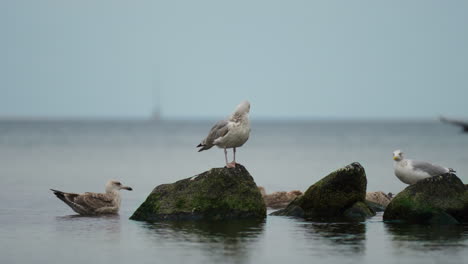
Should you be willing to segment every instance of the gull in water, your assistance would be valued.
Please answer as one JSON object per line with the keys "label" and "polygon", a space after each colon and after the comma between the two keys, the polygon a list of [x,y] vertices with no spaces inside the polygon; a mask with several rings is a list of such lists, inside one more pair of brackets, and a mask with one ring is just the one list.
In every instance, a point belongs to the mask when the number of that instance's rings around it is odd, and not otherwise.
{"label": "gull in water", "polygon": [[[250,132],[250,124],[248,116],[250,109],[250,103],[247,101],[242,101],[237,107],[235,111],[228,119],[219,121],[214,125],[206,137],[197,147],[200,147],[199,151],[207,150],[216,145],[217,146],[224,149],[226,165],[227,168],[234,168],[236,164],[235,154],[236,156],[236,148],[240,147],[248,140]],[[228,148],[233,148],[233,161],[228,164],[227,153]]]}
{"label": "gull in water", "polygon": [[58,198],[64,202],[69,206],[76,212],[81,215],[89,215],[114,214],[118,213],[121,201],[120,192],[118,192],[122,189],[131,191],[132,187],[124,186],[119,182],[114,180],[111,180],[107,182],[105,189],[106,193],[97,193],[87,192],[83,194],[69,193],[51,189]]}
{"label": "gull in water", "polygon": [[423,161],[418,161],[406,159],[403,157],[403,153],[400,149],[393,152],[394,168],[395,174],[402,182],[410,185],[415,183],[423,179],[451,172],[456,172],[452,169],[448,168],[427,162]]}

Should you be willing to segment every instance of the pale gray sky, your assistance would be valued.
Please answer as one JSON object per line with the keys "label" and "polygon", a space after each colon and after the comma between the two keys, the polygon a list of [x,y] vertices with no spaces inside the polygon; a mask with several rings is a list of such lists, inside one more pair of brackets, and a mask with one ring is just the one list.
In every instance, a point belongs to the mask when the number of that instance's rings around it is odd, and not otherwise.
{"label": "pale gray sky", "polygon": [[432,118],[440,114],[468,117],[468,1],[439,1],[421,0],[383,1],[373,0],[351,1],[274,1],[150,1],[82,0],[78,1],[56,0],[0,0],[0,116],[105,117],[147,117],[159,102],[165,118],[205,118],[225,116],[243,99],[251,100],[253,118]]}

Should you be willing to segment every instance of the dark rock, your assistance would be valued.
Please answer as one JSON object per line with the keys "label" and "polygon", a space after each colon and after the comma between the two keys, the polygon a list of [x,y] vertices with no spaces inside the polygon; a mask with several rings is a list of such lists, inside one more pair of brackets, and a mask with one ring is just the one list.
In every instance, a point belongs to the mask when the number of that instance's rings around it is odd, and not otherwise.
{"label": "dark rock", "polygon": [[359,202],[354,203],[350,208],[346,209],[343,213],[344,216],[349,219],[361,219],[363,220],[370,216],[376,215],[372,208],[367,205],[367,203],[361,201],[357,201]]}
{"label": "dark rock", "polygon": [[243,165],[237,164],[235,168],[214,168],[196,176],[178,181],[172,184],[165,184],[157,186],[150,194],[145,201],[134,213],[130,219],[134,220],[149,221],[174,220],[214,220],[237,219],[264,219],[266,216],[266,208],[261,195],[252,177]]}
{"label": "dark rock", "polygon": [[369,208],[370,207],[374,212],[384,212],[386,208],[386,207],[380,204],[367,200],[365,202]]}
{"label": "dark rock", "polygon": [[420,181],[415,184],[409,186],[395,196],[386,209],[383,216],[384,221],[393,222],[400,222],[420,224],[445,224],[468,223],[468,191],[463,183],[455,174],[448,173],[442,175],[429,178]]}
{"label": "dark rock", "polygon": [[364,168],[356,162],[333,172],[308,188],[308,189],[303,195],[298,197],[293,201],[284,209],[272,213],[271,215],[277,215],[301,217],[312,220],[329,221],[361,221],[368,217],[376,214],[365,202],[367,181]]}

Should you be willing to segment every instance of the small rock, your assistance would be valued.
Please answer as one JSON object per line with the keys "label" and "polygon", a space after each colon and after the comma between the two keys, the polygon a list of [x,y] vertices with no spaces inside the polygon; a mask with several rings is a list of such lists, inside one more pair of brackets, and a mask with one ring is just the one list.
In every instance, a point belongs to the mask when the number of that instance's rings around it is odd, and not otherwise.
{"label": "small rock", "polygon": [[378,192],[368,192],[366,195],[366,203],[375,211],[384,211],[390,202],[392,198],[388,195],[381,191],[376,191]]}
{"label": "small rock", "polygon": [[360,201],[355,203],[351,206],[351,207],[345,210],[343,214],[346,218],[351,219],[364,219],[370,216],[376,215],[375,214],[375,212],[365,203]]}
{"label": "small rock", "polygon": [[366,200],[369,201],[379,204],[386,207],[390,202],[392,198],[388,196],[388,195],[381,191],[376,191],[378,192],[370,192],[366,193]]}
{"label": "small rock", "polygon": [[365,171],[363,167],[356,162],[333,172],[308,188],[306,192],[294,200],[284,209],[272,213],[271,215],[296,216],[308,219],[324,221],[363,221],[367,217],[375,215],[375,213],[365,202],[367,181]]}
{"label": "small rock", "polygon": [[380,204],[379,204],[366,200],[365,203],[375,212],[384,212],[386,208],[386,207]]}
{"label": "small rock", "polygon": [[279,192],[275,192],[271,194],[266,194],[263,196],[266,206],[270,208],[277,209],[285,208],[287,205],[299,196],[302,195],[302,192],[298,190],[292,190],[294,191],[287,192],[283,191]]}

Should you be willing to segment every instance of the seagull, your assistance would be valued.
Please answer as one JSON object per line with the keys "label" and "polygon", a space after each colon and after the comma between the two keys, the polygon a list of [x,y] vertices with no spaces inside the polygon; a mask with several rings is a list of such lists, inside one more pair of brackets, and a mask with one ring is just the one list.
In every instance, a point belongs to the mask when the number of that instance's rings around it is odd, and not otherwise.
{"label": "seagull", "polygon": [[132,188],[127,186],[123,186],[119,181],[111,180],[107,182],[105,189],[106,193],[97,193],[87,192],[83,194],[69,193],[51,189],[58,198],[64,202],[80,215],[84,215],[88,216],[92,215],[111,214],[116,214],[118,213],[121,201],[120,194],[119,190],[123,189],[127,190],[132,191]]}
{"label": "seagull", "polygon": [[423,161],[418,161],[406,159],[403,157],[403,153],[400,149],[393,152],[394,168],[395,174],[402,182],[410,185],[415,183],[423,179],[451,172],[456,172],[452,169],[448,168],[427,162]]}
{"label": "seagull", "polygon": [[[234,168],[236,165],[235,154],[236,156],[236,148],[240,147],[248,140],[251,129],[250,128],[250,124],[248,116],[250,109],[250,103],[247,101],[242,101],[236,108],[233,114],[227,119],[219,121],[213,126],[205,139],[198,145],[199,149],[198,152],[209,149],[215,145],[224,149],[225,159],[227,168]],[[233,161],[228,164],[227,153],[228,148],[233,148]]]}

